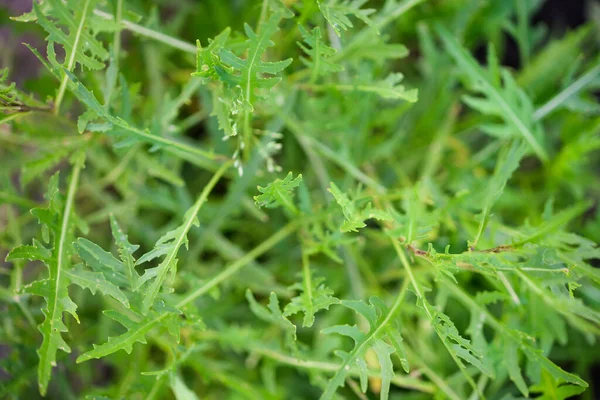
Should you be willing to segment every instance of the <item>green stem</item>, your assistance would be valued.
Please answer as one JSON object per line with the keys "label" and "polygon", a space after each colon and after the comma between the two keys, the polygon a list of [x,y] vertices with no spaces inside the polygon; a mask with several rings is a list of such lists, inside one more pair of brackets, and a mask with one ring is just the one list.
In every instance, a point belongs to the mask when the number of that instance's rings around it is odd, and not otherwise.
{"label": "green stem", "polygon": [[[190,54],[195,55],[197,51],[196,46],[179,39],[145,27],[135,23],[126,19],[122,19],[121,22],[123,28],[140,35],[157,41]],[[94,14],[105,19],[110,20],[114,19],[114,15],[98,10],[94,10]]]}
{"label": "green stem", "polygon": [[386,193],[386,188],[371,178],[328,147],[316,140],[308,136],[304,136],[309,145],[314,148],[320,153],[331,161],[333,162],[360,181],[369,187],[373,189],[378,193]]}
{"label": "green stem", "polygon": [[468,374],[464,365],[458,358],[455,352],[451,350],[451,345],[445,337],[439,331],[435,322],[435,318],[436,318],[430,309],[430,306],[413,274],[411,266],[407,259],[404,251],[395,239],[391,238],[390,239],[407,273],[415,291],[418,297],[421,301],[424,309],[433,326],[436,333],[459,369],[467,381],[475,391],[479,391],[477,386],[469,374]]}
{"label": "green stem", "polygon": [[298,228],[299,224],[298,222],[290,222],[273,235],[245,255],[234,262],[218,274],[198,288],[190,293],[177,303],[175,307],[179,308],[183,307],[209,291],[233,275],[256,258],[264,253],[273,247],[292,233]]}
{"label": "green stem", "polygon": [[[112,66],[114,66],[114,74],[107,74],[107,80],[109,80],[106,92],[105,107],[108,111],[112,95],[116,86],[116,83],[119,70],[119,63],[121,44],[121,30],[117,29],[114,33],[113,40],[112,56],[113,56],[112,62]],[[121,25],[123,5],[123,0],[117,0],[116,8],[115,21],[117,25]]]}
{"label": "green stem", "polygon": [[428,377],[449,399],[454,400],[461,400],[461,397],[447,384],[445,379],[439,375],[428,366],[426,362],[421,359],[417,354],[417,352],[413,351],[409,346],[405,345],[405,349],[410,359],[413,359],[420,368],[424,375]]}
{"label": "green stem", "polygon": [[[75,63],[76,56],[78,49],[79,44],[85,23],[88,11],[90,0],[85,0],[83,7],[82,16],[79,22],[78,28],[76,32],[72,50],[67,64],[67,69],[70,73],[73,70]],[[69,76],[63,72],[63,76],[57,95],[54,106],[54,114],[57,115],[59,114],[60,106],[62,102],[69,80]]]}
{"label": "green stem", "polygon": [[189,231],[196,220],[196,216],[206,201],[209,194],[225,172],[232,164],[230,161],[221,166],[201,192],[200,196],[190,210],[186,214],[187,219],[184,221],[183,228],[173,244],[173,250],[169,252],[159,267],[160,268],[156,277],[150,286],[147,293],[144,298],[142,305],[142,311],[145,315],[154,303],[157,295],[167,275],[176,259],[179,249],[186,239]]}
{"label": "green stem", "polygon": [[[298,368],[331,372],[339,370],[341,366],[338,364],[320,361],[300,359],[281,353],[271,349],[264,348],[252,347],[251,351],[283,364]],[[414,378],[400,376],[396,375],[391,381],[395,386],[418,390],[427,393],[433,393],[433,388],[431,384],[423,382]],[[381,372],[376,370],[369,369],[367,372],[370,377],[380,377]],[[355,377],[359,375],[357,370],[352,369],[349,374]]]}
{"label": "green stem", "polygon": [[572,96],[576,94],[593,81],[600,72],[600,63],[598,63],[586,73],[539,108],[534,112],[533,117],[534,121],[538,121],[543,119],[561,105]]}

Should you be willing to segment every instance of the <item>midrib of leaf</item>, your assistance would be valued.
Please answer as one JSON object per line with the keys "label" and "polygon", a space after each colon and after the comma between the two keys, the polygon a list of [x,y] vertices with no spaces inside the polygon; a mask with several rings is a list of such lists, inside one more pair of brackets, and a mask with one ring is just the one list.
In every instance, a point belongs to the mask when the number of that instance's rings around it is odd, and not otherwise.
{"label": "midrib of leaf", "polygon": [[314,54],[313,63],[314,61],[314,66],[311,74],[310,83],[312,83],[316,82],[318,76],[318,72],[320,67],[320,41],[316,34],[315,36]]}
{"label": "midrib of leaf", "polygon": [[307,308],[307,314],[314,315],[313,302],[312,283],[309,259],[308,255],[303,249],[302,254],[302,258],[303,276],[305,288],[305,293],[309,301]]}
{"label": "midrib of leaf", "polygon": [[514,112],[510,106],[505,102],[503,98],[490,83],[477,72],[479,79],[482,79],[483,84],[487,87],[491,95],[500,106],[509,118],[517,127],[534,151],[543,162],[548,162],[548,156],[543,148],[542,148],[533,135],[522,122]]}
{"label": "midrib of leaf", "polygon": [[[59,238],[57,253],[57,267],[55,280],[55,284],[52,295],[53,297],[52,307],[49,311],[50,335],[52,335],[56,329],[54,324],[56,316],[63,269],[63,260],[65,256],[65,249],[67,232],[69,225],[76,190],[79,178],[80,171],[83,164],[83,160],[79,160],[75,163],[69,185],[67,195],[61,226],[61,232]],[[49,381],[50,374],[53,367],[49,361],[50,356],[49,351],[52,346],[48,346],[44,352],[40,356],[39,375],[40,393],[45,394]]]}
{"label": "midrib of leaf", "polygon": [[586,86],[593,81],[593,80],[600,72],[600,63],[599,63],[582,76],[543,105],[534,112],[533,117],[534,121],[538,121],[541,120],[553,111],[563,103],[570,97],[576,94]]}
{"label": "midrib of leaf", "polygon": [[[163,33],[140,25],[126,19],[121,19],[121,25],[126,29],[145,37],[152,39],[189,54],[196,55],[197,51],[197,47],[180,39],[168,35]],[[95,9],[93,14],[108,20],[114,20],[115,17],[111,14],[100,10]]]}
{"label": "midrib of leaf", "polygon": [[166,274],[170,271],[170,267],[186,237],[196,217],[202,206],[206,201],[209,194],[227,169],[231,166],[232,162],[227,162],[221,166],[204,188],[192,209],[187,219],[184,223],[183,228],[180,234],[176,239],[173,250],[169,252],[163,261],[160,265],[160,269],[150,288],[149,294],[144,297],[142,308],[143,313],[146,314],[154,303],[157,295],[166,277]]}
{"label": "midrib of leaf", "polygon": [[373,85],[359,85],[334,83],[320,84],[307,83],[305,84],[299,84],[298,87],[309,89],[315,91],[323,91],[327,89],[335,89],[341,91],[356,91],[368,93],[374,93],[386,98],[397,99],[402,99],[411,102],[415,102],[414,90],[412,89],[406,90],[402,88],[390,88]]}
{"label": "midrib of leaf", "polygon": [[[252,53],[247,59],[247,69],[245,99],[250,105],[250,98],[252,91],[252,71],[257,57],[259,57],[259,50],[262,46],[263,40],[269,40],[268,35],[262,35],[257,32],[256,34],[259,35],[259,41],[254,48]],[[245,157],[246,161],[250,159],[251,151],[250,141],[251,137],[251,113],[248,111],[244,111],[244,116],[243,135],[245,144],[244,149]]]}
{"label": "midrib of leaf", "polygon": [[370,343],[372,339],[377,338],[382,329],[384,329],[392,318],[403,301],[405,297],[409,281],[405,280],[403,283],[395,300],[387,315],[378,327],[373,331],[357,346],[349,353],[343,363],[330,380],[324,392],[321,396],[321,400],[326,399],[331,399],[339,386],[336,382],[345,371],[346,373],[346,368],[350,362],[355,360],[357,354],[360,354],[361,350]]}
{"label": "midrib of leaf", "polygon": [[[290,222],[266,240],[245,255],[234,262],[220,273],[186,296],[175,305],[175,308],[181,309],[216,286],[236,273],[242,268],[273,247],[292,233],[298,228],[298,222]],[[114,346],[114,342],[107,342],[81,355],[77,359],[77,363],[83,362],[93,358],[100,358],[124,348],[124,345]],[[164,311],[134,331],[130,330],[124,334],[116,338],[120,343],[126,343],[129,339],[147,331],[169,314]],[[100,347],[102,351],[95,352]]]}
{"label": "midrib of leaf", "polygon": [[[68,61],[67,68],[68,71],[71,72],[75,63],[75,60],[78,49],[79,42],[82,34],[85,21],[87,15],[87,11],[89,6],[90,0],[85,0],[83,7],[82,16],[79,22],[78,28],[76,33],[72,51]],[[69,80],[69,76],[67,74],[63,74],[63,76],[55,102],[54,114],[58,115],[64,94]]]}

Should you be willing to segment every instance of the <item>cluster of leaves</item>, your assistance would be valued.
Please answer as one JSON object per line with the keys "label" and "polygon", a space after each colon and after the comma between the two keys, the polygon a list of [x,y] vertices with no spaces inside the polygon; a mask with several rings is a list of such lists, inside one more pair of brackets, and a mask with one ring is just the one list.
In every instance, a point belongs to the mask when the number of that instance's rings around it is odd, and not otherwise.
{"label": "cluster of leaves", "polygon": [[[15,398],[259,398],[396,398],[410,393],[411,398],[490,399],[595,397],[599,388],[589,387],[599,356],[594,350],[600,333],[600,247],[599,106],[594,94],[600,81],[600,63],[592,57],[594,21],[561,36],[545,25],[528,22],[544,2],[453,0],[443,4],[425,0],[361,0],[206,2],[181,1],[166,23],[159,10],[135,1],[45,0],[9,24],[46,35],[44,47],[26,45],[40,66],[39,77],[27,77],[25,86],[9,83],[19,72],[15,67],[0,71],[0,250],[2,254],[0,346],[0,397]],[[506,66],[506,35],[518,44],[519,65]],[[472,55],[479,45],[489,48],[484,61]]]}

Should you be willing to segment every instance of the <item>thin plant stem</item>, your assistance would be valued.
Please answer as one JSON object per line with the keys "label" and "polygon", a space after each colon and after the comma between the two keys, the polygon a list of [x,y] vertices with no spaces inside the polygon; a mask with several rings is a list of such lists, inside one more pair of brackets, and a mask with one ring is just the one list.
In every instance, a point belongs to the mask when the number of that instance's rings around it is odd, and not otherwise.
{"label": "thin plant stem", "polygon": [[[90,4],[90,0],[84,0],[82,15],[78,27],[70,56],[68,60],[66,69],[70,72],[72,71],[75,65],[76,56],[78,49],[79,43],[83,32],[83,28],[85,24],[89,6]],[[63,72],[63,76],[61,82],[55,101],[54,106],[54,114],[57,115],[59,114],[60,108],[69,80],[69,76]]]}

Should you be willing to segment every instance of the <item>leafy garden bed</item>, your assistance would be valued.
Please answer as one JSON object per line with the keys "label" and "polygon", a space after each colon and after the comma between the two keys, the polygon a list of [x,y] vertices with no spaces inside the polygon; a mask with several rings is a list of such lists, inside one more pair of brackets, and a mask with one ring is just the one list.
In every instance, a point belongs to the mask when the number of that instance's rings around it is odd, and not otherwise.
{"label": "leafy garden bed", "polygon": [[[596,341],[600,331],[599,211],[600,179],[600,108],[594,91],[600,88],[596,7],[589,6],[590,21],[573,30],[533,21],[544,5],[541,1],[312,0],[214,1],[150,5],[140,1],[45,0],[9,24],[17,33],[29,29],[46,40],[27,47],[41,67],[38,76],[19,76],[19,64],[3,71],[0,80],[0,250],[2,254],[0,342],[2,346],[0,392],[5,398],[182,399],[406,398],[491,399],[593,397],[598,391],[588,387],[600,356]],[[13,38],[4,44],[17,53]]]}

